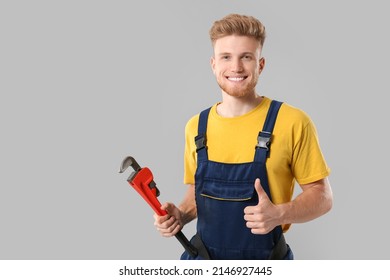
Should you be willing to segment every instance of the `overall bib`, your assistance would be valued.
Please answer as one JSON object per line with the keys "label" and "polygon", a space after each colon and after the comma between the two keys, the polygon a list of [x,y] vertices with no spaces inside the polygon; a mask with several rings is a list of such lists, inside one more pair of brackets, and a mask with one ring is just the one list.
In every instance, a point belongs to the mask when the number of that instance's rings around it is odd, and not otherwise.
{"label": "overall bib", "polygon": [[[206,135],[208,115],[211,108],[202,111],[199,118],[198,135],[195,139],[197,148],[197,168],[195,176],[195,193],[197,208],[197,235],[191,239],[191,243],[195,238],[201,239],[209,254],[211,259],[272,259],[274,248],[283,246],[282,251],[283,256],[277,256],[278,259],[293,259],[293,255],[289,247],[285,243],[281,226],[278,226],[268,234],[252,234],[244,219],[244,207],[257,205],[258,199],[254,184],[256,178],[260,178],[261,184],[267,195],[271,198],[267,177],[266,167],[265,163],[270,151],[270,141],[273,129],[279,109],[282,103],[277,101],[272,101],[263,129],[259,134],[253,162],[234,164],[229,164],[211,161],[208,158],[206,142]],[[184,252],[180,259],[194,259],[188,253]]]}

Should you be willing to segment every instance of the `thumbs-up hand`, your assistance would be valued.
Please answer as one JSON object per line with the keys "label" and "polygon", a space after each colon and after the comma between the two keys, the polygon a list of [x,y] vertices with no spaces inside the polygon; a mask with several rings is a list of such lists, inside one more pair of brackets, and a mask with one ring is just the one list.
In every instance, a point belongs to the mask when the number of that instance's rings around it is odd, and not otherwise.
{"label": "thumbs-up hand", "polygon": [[264,234],[268,233],[274,229],[279,223],[279,215],[278,207],[274,204],[271,201],[261,185],[260,179],[256,179],[254,186],[258,195],[259,201],[257,205],[253,206],[247,206],[244,210],[244,219],[247,221],[246,226],[251,229],[252,234]]}

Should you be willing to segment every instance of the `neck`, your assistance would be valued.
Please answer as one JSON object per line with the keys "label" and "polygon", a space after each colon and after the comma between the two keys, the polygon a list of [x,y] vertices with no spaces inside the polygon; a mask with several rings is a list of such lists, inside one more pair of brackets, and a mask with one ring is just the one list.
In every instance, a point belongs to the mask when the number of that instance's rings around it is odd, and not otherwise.
{"label": "neck", "polygon": [[255,93],[251,95],[243,97],[235,97],[227,94],[223,92],[222,95],[222,103],[218,104],[217,108],[217,112],[219,116],[226,117],[237,117],[246,114],[260,104],[263,98]]}

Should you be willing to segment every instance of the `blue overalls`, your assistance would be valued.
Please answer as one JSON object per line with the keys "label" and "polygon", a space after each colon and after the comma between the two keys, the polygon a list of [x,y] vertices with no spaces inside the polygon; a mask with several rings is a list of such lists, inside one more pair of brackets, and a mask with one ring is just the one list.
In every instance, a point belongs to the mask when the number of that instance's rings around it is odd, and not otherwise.
{"label": "blue overalls", "polygon": [[[257,205],[258,199],[254,184],[256,178],[260,178],[262,186],[267,194],[271,198],[267,177],[265,161],[269,154],[271,136],[278,112],[282,102],[272,101],[263,129],[259,134],[253,162],[234,164],[221,163],[208,160],[206,141],[206,135],[208,115],[211,108],[202,111],[199,118],[198,135],[195,139],[197,147],[197,168],[195,176],[195,193],[197,208],[197,234],[203,242],[212,260],[213,259],[269,259],[273,249],[281,238],[284,240],[282,229],[280,225],[269,233],[264,235],[252,234],[244,219],[244,208],[251,205]],[[287,248],[280,259],[293,259],[293,255],[287,244],[283,246]],[[188,253],[184,252],[180,259],[193,259]],[[194,259],[202,259],[198,257]]]}

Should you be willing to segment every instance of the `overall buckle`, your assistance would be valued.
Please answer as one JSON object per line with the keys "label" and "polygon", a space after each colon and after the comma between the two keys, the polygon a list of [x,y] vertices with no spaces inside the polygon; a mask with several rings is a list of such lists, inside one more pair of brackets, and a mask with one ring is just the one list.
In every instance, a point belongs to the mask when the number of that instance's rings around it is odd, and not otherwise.
{"label": "overall buckle", "polygon": [[258,135],[258,142],[256,146],[256,150],[258,148],[267,149],[265,150],[269,151],[269,148],[271,140],[271,133],[269,132],[264,131],[260,131]]}
{"label": "overall buckle", "polygon": [[206,147],[206,135],[202,134],[199,135],[195,137],[196,151],[197,152],[202,149]]}

